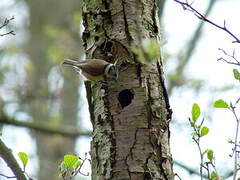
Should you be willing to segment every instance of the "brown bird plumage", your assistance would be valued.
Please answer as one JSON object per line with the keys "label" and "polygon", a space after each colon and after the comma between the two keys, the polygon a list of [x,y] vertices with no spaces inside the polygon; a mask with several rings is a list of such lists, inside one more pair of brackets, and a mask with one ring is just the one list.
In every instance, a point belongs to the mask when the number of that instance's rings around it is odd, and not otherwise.
{"label": "brown bird plumage", "polygon": [[87,59],[83,61],[74,61],[69,59],[65,59],[62,63],[62,65],[69,65],[81,70],[81,74],[85,76],[88,80],[92,81],[96,81],[105,80],[105,79],[108,75],[113,76],[115,76],[116,75],[111,73],[115,73],[115,71],[113,72],[112,68],[116,69],[114,68],[116,67],[112,64],[100,59]]}

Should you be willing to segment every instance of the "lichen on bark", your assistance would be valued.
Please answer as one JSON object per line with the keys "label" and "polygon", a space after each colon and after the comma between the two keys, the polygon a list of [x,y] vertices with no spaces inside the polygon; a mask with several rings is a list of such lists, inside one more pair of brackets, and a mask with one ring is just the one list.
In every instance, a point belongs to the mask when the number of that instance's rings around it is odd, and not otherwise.
{"label": "lichen on bark", "polygon": [[99,1],[89,0],[85,2],[83,17],[85,28],[83,36],[87,57],[92,58],[99,58],[111,62],[118,60],[121,64],[119,71],[119,78],[116,83],[110,82],[106,85],[99,82],[95,83],[86,83],[92,124],[93,124],[93,136],[91,144],[92,172],[92,180],[111,179],[155,179],[168,180],[173,179],[172,161],[169,144],[169,123],[171,119],[171,111],[164,82],[161,59],[157,59],[154,63],[147,63],[139,62],[137,56],[130,51],[133,46],[138,46],[144,38],[153,38],[159,41],[159,28],[156,5],[154,0],[107,0]]}

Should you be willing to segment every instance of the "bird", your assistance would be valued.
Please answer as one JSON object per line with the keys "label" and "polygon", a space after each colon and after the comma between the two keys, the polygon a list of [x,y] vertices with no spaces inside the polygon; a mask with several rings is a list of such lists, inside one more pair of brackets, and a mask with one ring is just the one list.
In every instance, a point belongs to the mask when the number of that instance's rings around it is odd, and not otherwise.
{"label": "bird", "polygon": [[117,81],[118,77],[118,70],[116,64],[118,63],[116,62],[113,64],[101,59],[87,59],[83,61],[79,61],[68,59],[64,59],[61,64],[64,65],[69,65],[76,69],[78,73],[82,74],[86,79],[86,81],[104,81],[113,80]]}

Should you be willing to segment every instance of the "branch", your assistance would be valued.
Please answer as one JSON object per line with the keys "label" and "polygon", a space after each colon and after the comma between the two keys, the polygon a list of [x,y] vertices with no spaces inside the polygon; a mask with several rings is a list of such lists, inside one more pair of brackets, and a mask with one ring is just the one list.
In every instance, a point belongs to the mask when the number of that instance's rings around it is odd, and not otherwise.
{"label": "branch", "polygon": [[[189,167],[186,165],[178,161],[174,160],[173,159],[173,163],[178,166],[189,172],[189,174],[194,174],[200,176],[202,175],[195,169],[191,167]],[[207,179],[208,177],[208,176],[203,174],[203,177]]]}
{"label": "branch", "polygon": [[[9,19],[7,18],[5,19],[2,25],[0,25],[0,29],[1,29],[9,24],[9,22],[13,20],[15,18],[13,17]],[[16,35],[12,29],[11,31],[1,34],[0,35],[1,36],[3,36],[11,34],[12,35]]]}
{"label": "branch", "polygon": [[[204,24],[201,20],[191,38],[190,41],[187,43],[186,48],[182,48],[187,50],[182,53],[184,53],[183,56],[181,56],[182,51],[178,53],[181,57],[177,58],[179,59],[179,61],[178,65],[175,71],[175,74],[179,77],[185,79],[183,72],[186,66],[189,62],[190,58],[192,57],[193,53],[197,46],[197,42],[198,42],[202,34],[202,28]],[[178,80],[178,85],[174,80],[170,78],[168,89],[170,95],[172,91],[175,86],[179,86],[183,84],[184,83],[180,83],[180,85]],[[209,3],[209,4],[204,15],[206,17],[209,15],[215,4],[217,0],[211,0]]]}
{"label": "branch", "polygon": [[29,128],[38,131],[55,134],[59,134],[65,136],[73,137],[82,136],[91,136],[91,132],[89,131],[82,131],[76,128],[77,127],[63,126],[59,126],[53,125],[49,123],[36,122],[20,121],[16,120],[5,115],[2,115],[2,117],[0,117],[0,123],[12,125],[16,126]]}
{"label": "branch", "polygon": [[186,10],[187,10],[191,12],[201,20],[206,22],[224,31],[231,36],[234,40],[234,41],[231,42],[233,43],[240,43],[240,38],[239,38],[230,31],[226,26],[226,21],[224,20],[223,26],[217,24],[207,18],[194,8],[187,2],[182,2],[178,0],[173,0],[176,2],[180,4],[181,4],[185,11]]}
{"label": "branch", "polygon": [[240,61],[235,57],[235,51],[234,49],[232,55],[228,53],[224,50],[220,48],[218,49],[223,52],[223,54],[234,61],[236,62],[234,62],[230,61],[222,57],[218,58],[217,61],[222,61],[220,60],[227,62],[225,63],[236,65],[240,65]]}
{"label": "branch", "polygon": [[[10,168],[14,174],[16,179],[23,180],[27,180],[26,176],[24,174],[24,170],[23,172],[17,162],[12,153],[12,150],[7,147],[0,138],[0,155]],[[2,175],[1,173],[1,176],[7,177],[9,176]],[[12,178],[14,177],[10,177],[8,178]]]}
{"label": "branch", "polygon": [[[200,173],[195,169],[186,165],[181,162],[174,160],[173,161],[174,165],[178,166],[183,169],[185,170],[190,174],[194,174],[200,176]],[[232,176],[233,175],[233,171],[229,171],[231,172],[227,172],[223,177],[223,179],[226,179]],[[208,176],[204,174],[203,173],[203,177],[207,179],[208,179]]]}
{"label": "branch", "polygon": [[10,31],[6,33],[0,34],[0,36],[3,36],[11,34],[12,35],[16,35],[12,29],[11,31]]}

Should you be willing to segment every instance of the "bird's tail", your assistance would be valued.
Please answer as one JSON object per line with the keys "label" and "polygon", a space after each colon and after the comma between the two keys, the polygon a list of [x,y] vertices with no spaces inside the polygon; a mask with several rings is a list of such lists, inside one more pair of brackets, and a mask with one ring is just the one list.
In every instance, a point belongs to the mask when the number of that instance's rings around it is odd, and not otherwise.
{"label": "bird's tail", "polygon": [[62,65],[67,65],[74,66],[78,66],[79,62],[80,61],[76,61],[68,59],[64,59],[61,64]]}

